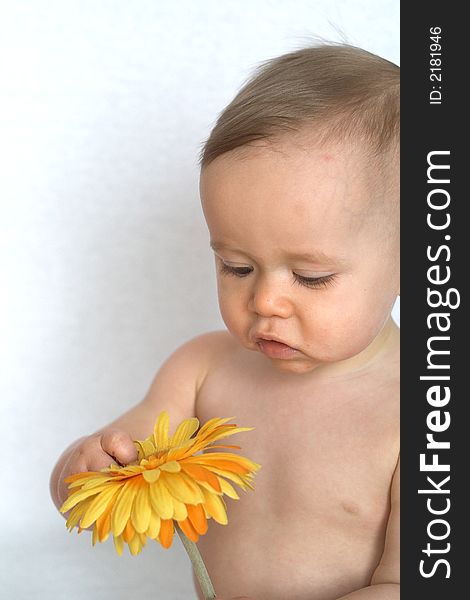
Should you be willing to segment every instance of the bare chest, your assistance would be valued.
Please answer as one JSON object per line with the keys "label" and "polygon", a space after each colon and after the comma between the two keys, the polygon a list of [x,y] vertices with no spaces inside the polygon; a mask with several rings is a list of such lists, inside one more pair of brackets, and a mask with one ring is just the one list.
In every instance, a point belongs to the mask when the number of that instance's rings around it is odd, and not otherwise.
{"label": "bare chest", "polygon": [[[224,528],[213,527],[199,544],[214,573],[225,573],[225,560],[229,561],[233,580],[225,575],[222,579],[226,588],[218,593],[237,595],[250,592],[256,599],[289,597],[283,585],[289,586],[291,597],[301,598],[304,592],[327,598],[367,584],[381,554],[389,508],[389,488],[398,453],[398,398],[395,386],[381,386],[361,380],[326,384],[307,380],[294,381],[282,378],[276,381],[232,364],[214,372],[205,382],[198,399],[198,417],[202,422],[214,416],[233,416],[236,424],[255,427],[254,431],[239,434],[236,441],[242,448],[241,453],[263,465],[255,480],[255,491],[243,494],[239,501],[228,501],[229,525]],[[236,586],[242,576],[248,588],[244,592]],[[288,566],[296,563],[295,574],[287,576]],[[337,571],[337,561],[342,563],[344,569]],[[292,595],[292,585],[299,590]],[[273,564],[279,567],[274,576]]]}
{"label": "bare chest", "polygon": [[263,466],[257,477],[257,490],[261,488],[259,496],[269,492],[271,510],[283,511],[285,495],[294,495],[299,509],[305,509],[310,513],[317,507],[324,513],[341,506],[348,512],[363,513],[372,508],[377,498],[382,500],[383,492],[387,493],[398,453],[399,416],[397,391],[389,387],[352,381],[317,385],[312,382],[293,384],[287,381],[270,386],[264,379],[227,378],[222,371],[207,381],[198,400],[198,416],[202,422],[214,416],[232,416],[238,425],[255,427],[254,431],[237,435],[237,441],[242,447],[242,452]]}

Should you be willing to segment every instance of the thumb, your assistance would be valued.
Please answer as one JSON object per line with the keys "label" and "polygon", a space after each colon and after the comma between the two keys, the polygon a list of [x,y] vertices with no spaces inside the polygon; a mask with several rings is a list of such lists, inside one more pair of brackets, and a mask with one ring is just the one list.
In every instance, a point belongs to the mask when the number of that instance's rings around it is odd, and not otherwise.
{"label": "thumb", "polygon": [[136,448],[130,435],[126,432],[114,429],[108,429],[101,434],[101,446],[104,452],[105,452],[114,458],[120,465],[126,465],[137,460],[138,456]]}

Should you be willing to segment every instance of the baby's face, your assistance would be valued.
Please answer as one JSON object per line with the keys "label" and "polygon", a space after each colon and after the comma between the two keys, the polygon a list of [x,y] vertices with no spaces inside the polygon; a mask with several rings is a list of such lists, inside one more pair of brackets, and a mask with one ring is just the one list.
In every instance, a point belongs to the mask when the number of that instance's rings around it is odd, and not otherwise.
{"label": "baby's face", "polygon": [[274,146],[243,147],[220,156],[207,166],[201,174],[201,199],[215,255],[220,309],[227,328],[245,348],[265,354],[277,369],[297,373],[306,373],[324,365],[356,358],[375,340],[388,321],[399,287],[399,249],[397,211],[393,209],[398,191],[398,174],[378,172],[358,149],[339,143],[303,148],[292,141],[284,141]]}

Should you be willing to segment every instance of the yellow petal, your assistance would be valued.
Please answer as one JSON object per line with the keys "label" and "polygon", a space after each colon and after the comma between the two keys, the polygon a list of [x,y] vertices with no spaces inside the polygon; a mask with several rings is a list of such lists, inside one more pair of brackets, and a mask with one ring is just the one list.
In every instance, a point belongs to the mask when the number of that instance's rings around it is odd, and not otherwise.
{"label": "yellow petal", "polygon": [[122,532],[129,518],[134,500],[138,487],[138,482],[135,482],[134,479],[129,479],[122,488],[116,500],[111,516],[111,525],[114,536],[119,536]]}
{"label": "yellow petal", "polygon": [[153,510],[161,519],[171,519],[173,515],[173,499],[165,485],[162,484],[161,480],[158,481],[150,485],[149,490],[150,501]]}
{"label": "yellow petal", "polygon": [[99,538],[98,533],[98,529],[97,531],[96,523],[93,529],[92,538],[92,546],[96,546],[95,545]]}
{"label": "yellow petal", "polygon": [[76,505],[71,511],[66,522],[66,526],[70,531],[76,526],[86,511],[92,499],[83,501],[82,503]]}
{"label": "yellow petal", "polygon": [[105,485],[103,486],[97,486],[91,489],[83,490],[85,491],[79,490],[73,493],[63,504],[60,509],[60,513],[64,513],[73,508],[77,504],[82,501],[92,496],[93,496],[106,489],[108,487]]}
{"label": "yellow petal", "polygon": [[114,536],[114,542],[116,550],[119,556],[121,556],[123,553],[123,540],[121,535],[117,536]]}
{"label": "yellow petal", "polygon": [[140,461],[145,458],[155,453],[156,449],[155,447],[153,435],[151,437],[141,441],[139,440],[134,441],[134,446],[135,444],[138,454],[138,460]]}
{"label": "yellow petal", "polygon": [[201,426],[201,428],[198,434],[200,436],[204,435],[206,432],[211,431],[217,427],[233,419],[234,419],[234,417],[222,418],[217,418],[217,417],[209,420]]}
{"label": "yellow petal", "polygon": [[183,472],[175,474],[163,473],[159,481],[164,483],[171,495],[175,497],[178,500],[186,504],[197,504],[204,501],[204,497],[199,486],[187,475]]}
{"label": "yellow petal", "polygon": [[119,468],[120,477],[114,477],[113,479],[115,480],[120,479],[124,479],[130,477],[131,477],[137,474],[141,474],[143,469],[140,465],[127,465],[129,466]]}
{"label": "yellow petal", "polygon": [[99,518],[124,484],[120,483],[115,486],[106,489],[93,498],[81,521],[81,527],[86,528]]}
{"label": "yellow petal", "polygon": [[[192,454],[206,447],[213,442],[233,435],[245,431],[249,431],[254,428],[238,427],[234,424],[229,424],[227,425],[219,425],[215,427],[211,427],[205,430],[203,426],[195,438],[195,442],[192,448]],[[228,419],[224,419],[220,421],[225,421]]]}
{"label": "yellow petal", "polygon": [[[82,482],[83,484],[81,489],[86,490],[94,488],[98,486],[101,486],[106,484],[114,479],[114,477],[104,473],[100,473],[95,476],[91,476],[84,478]],[[78,481],[72,483],[70,487],[71,487],[78,483]]]}
{"label": "yellow petal", "polygon": [[186,419],[179,424],[175,432],[170,441],[170,446],[173,447],[178,446],[187,441],[197,430],[199,426],[199,421],[196,417]]}
{"label": "yellow petal", "polygon": [[139,533],[144,533],[148,529],[151,513],[151,508],[149,494],[149,487],[146,483],[142,482],[136,495],[131,514],[131,519],[136,531]]}
{"label": "yellow petal", "polygon": [[167,460],[175,460],[173,459],[179,460],[184,457],[192,455],[192,450],[194,443],[194,438],[181,443],[177,446],[168,450],[167,456]]}
{"label": "yellow petal", "polygon": [[151,539],[155,539],[158,537],[160,529],[160,518],[156,513],[152,511],[150,519],[148,528],[146,533]]}
{"label": "yellow petal", "polygon": [[97,474],[81,473],[81,477],[74,480],[68,485],[69,493],[73,490],[77,488],[85,489],[89,489],[97,485],[101,485],[114,478],[105,474],[99,473],[95,476]]}
{"label": "yellow petal", "polygon": [[175,461],[171,461],[166,463],[161,464],[159,468],[163,471],[171,473],[176,473],[180,471],[181,467],[179,463]]}
{"label": "yellow petal", "polygon": [[205,501],[204,506],[208,512],[214,519],[216,521],[221,524],[227,524],[228,521],[226,511],[225,504],[220,496],[216,495],[204,490],[205,497]]}
{"label": "yellow petal", "polygon": [[222,439],[242,432],[251,430],[253,428],[244,428],[238,427],[234,424],[228,424],[216,427],[213,431],[206,432],[203,439],[204,439],[206,445],[214,443],[214,442]]}
{"label": "yellow petal", "polygon": [[219,482],[221,486],[222,492],[232,499],[239,499],[239,496],[231,484],[227,481],[224,478],[220,477]]}
{"label": "yellow petal", "polygon": [[140,536],[136,535],[128,542],[129,549],[132,555],[134,556],[138,555],[141,551],[142,549],[142,545],[141,541]]}
{"label": "yellow petal", "polygon": [[172,518],[178,521],[180,521],[186,519],[188,515],[186,505],[175,498],[173,498],[173,508],[174,510]]}
{"label": "yellow petal", "polygon": [[246,489],[246,485],[240,475],[211,466],[210,468],[212,472],[213,472],[232,481],[238,485],[244,490]]}
{"label": "yellow petal", "polygon": [[70,483],[83,479],[84,475],[88,475],[90,473],[88,472],[80,472],[67,476],[68,477],[64,478],[64,482],[66,483]]}
{"label": "yellow petal", "polygon": [[155,446],[157,451],[161,451],[168,448],[169,419],[169,415],[167,411],[162,411],[158,417],[154,429],[154,440]]}
{"label": "yellow petal", "polygon": [[153,483],[157,481],[160,476],[161,472],[159,468],[155,468],[157,469],[144,470],[142,474],[143,474],[143,478],[149,483]]}

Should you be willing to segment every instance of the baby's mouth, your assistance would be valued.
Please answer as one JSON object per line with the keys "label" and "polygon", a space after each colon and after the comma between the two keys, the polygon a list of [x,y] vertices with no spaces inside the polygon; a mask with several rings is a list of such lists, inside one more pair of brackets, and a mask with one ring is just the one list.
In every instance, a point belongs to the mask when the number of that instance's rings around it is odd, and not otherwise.
{"label": "baby's mouth", "polygon": [[298,350],[278,341],[261,338],[257,338],[256,342],[258,347],[262,353],[271,358],[286,359],[292,358],[298,351]]}

